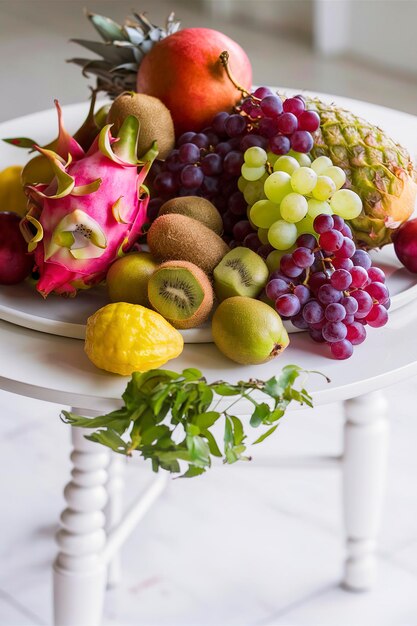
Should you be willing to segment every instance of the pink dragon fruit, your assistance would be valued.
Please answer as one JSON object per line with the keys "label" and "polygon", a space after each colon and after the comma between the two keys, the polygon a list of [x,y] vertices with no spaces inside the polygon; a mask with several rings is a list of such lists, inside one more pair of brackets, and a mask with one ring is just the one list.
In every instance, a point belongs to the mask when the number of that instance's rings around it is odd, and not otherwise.
{"label": "pink dragon fruit", "polygon": [[28,196],[28,212],[20,225],[28,244],[28,250],[35,253],[35,262],[40,276],[36,289],[45,297],[52,292],[73,297],[79,289],[86,289],[103,280],[111,263],[119,256],[130,250],[141,233],[146,217],[149,193],[143,182],[157,153],[156,143],[139,163],[136,154],[139,127],[137,117],[127,116],[116,139],[111,136],[110,125],[104,126],[86,154],[74,158],[69,151],[67,161],[49,149],[35,148],[50,161],[55,176],[49,185],[43,184],[28,185],[25,189]]}

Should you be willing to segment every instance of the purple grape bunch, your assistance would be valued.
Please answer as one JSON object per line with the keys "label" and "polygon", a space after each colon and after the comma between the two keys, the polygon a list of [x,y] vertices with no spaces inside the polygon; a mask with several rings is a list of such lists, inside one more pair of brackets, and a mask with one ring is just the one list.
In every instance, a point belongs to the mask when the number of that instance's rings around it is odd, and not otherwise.
{"label": "purple grape bunch", "polygon": [[154,192],[148,208],[148,218],[151,223],[157,216],[159,209],[166,200],[180,196],[201,196],[211,201],[222,215],[224,230],[224,239],[228,242],[235,240],[242,242],[247,238],[245,245],[257,250],[262,244],[247,218],[247,203],[238,187],[244,152],[252,146],[259,146],[278,155],[286,154],[291,149],[300,152],[309,152],[313,145],[312,133],[319,127],[320,119],[316,112],[306,110],[304,99],[300,96],[283,100],[266,87],[260,87],[244,99],[233,113],[219,112],[213,119],[211,125],[200,132],[185,132],[179,138],[176,145],[164,162],[158,162],[153,167],[152,187]]}
{"label": "purple grape bunch", "polygon": [[377,328],[384,326],[388,320],[388,310],[390,306],[390,295],[386,285],[384,272],[379,268],[374,266],[368,253],[355,247],[350,229],[343,219],[335,215],[331,216],[322,214],[315,218],[314,227],[317,237],[311,234],[301,234],[296,243],[297,247],[292,253],[285,254],[280,260],[280,269],[273,271],[266,287],[266,296],[275,302],[275,308],[281,316],[292,321],[297,328],[308,331],[314,341],[329,344],[332,356],[337,359],[347,359],[353,354],[353,346],[361,344],[366,338],[366,325]]}

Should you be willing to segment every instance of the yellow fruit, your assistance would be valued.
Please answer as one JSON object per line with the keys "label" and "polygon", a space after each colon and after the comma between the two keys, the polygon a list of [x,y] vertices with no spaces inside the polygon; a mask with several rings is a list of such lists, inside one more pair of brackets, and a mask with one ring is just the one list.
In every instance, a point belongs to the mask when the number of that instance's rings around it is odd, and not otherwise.
{"label": "yellow fruit", "polygon": [[169,360],[175,358],[180,355],[183,349],[183,336],[174,328],[158,313],[142,306],[125,303],[112,303],[100,309],[87,319],[85,346],[85,351],[88,357],[97,367],[113,373],[124,375],[129,375],[136,371],[145,371],[162,366]]}
{"label": "yellow fruit", "polygon": [[21,177],[22,167],[15,165],[7,168],[0,172],[0,211],[3,212],[5,211],[14,212],[23,217],[27,211],[27,199],[23,191],[23,187],[21,181]]}
{"label": "yellow fruit", "polygon": [[106,281],[109,298],[112,302],[125,302],[150,307],[148,296],[148,283],[151,276],[159,265],[149,252],[135,252],[126,255],[116,260],[111,266],[107,273]]}

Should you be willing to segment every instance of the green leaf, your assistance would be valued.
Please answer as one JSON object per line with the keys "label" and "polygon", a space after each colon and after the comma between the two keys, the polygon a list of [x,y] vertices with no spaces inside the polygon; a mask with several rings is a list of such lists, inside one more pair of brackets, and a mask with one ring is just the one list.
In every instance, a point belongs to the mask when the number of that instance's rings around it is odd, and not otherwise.
{"label": "green leaf", "polygon": [[142,433],[141,440],[142,445],[149,445],[167,435],[170,433],[170,428],[166,425],[158,425],[153,427],[152,427]]}
{"label": "green leaf", "polygon": [[191,424],[187,424],[186,429],[187,434],[193,436],[199,435],[200,433],[200,428],[196,425],[192,423]]}
{"label": "green leaf", "polygon": [[274,433],[277,428],[279,424],[276,424],[273,426],[265,432],[257,439],[254,441],[252,445],[254,445],[260,443],[266,439],[268,437]]}
{"label": "green leaf", "polygon": [[192,418],[193,423],[195,424],[202,430],[206,429],[212,426],[220,417],[220,413],[215,411],[211,411],[197,415]]}
{"label": "green leaf", "polygon": [[231,385],[221,382],[223,383],[216,383],[212,385],[212,389],[213,389],[215,393],[221,396],[230,396],[239,395],[240,393],[239,389]]}
{"label": "green leaf", "polygon": [[255,428],[259,426],[264,421],[267,416],[269,416],[271,411],[269,405],[265,403],[262,403],[257,405],[250,419],[250,425]]}
{"label": "green leaf", "polygon": [[222,454],[216,441],[213,435],[209,430],[206,430],[201,432],[201,436],[207,439],[208,444],[210,451],[210,453],[214,456],[218,457],[222,457]]}
{"label": "green leaf", "polygon": [[243,425],[241,421],[237,417],[233,416],[230,416],[231,421],[232,420],[234,428],[234,444],[237,445],[242,443],[242,442],[246,437],[244,433]]}
{"label": "green leaf", "polygon": [[86,436],[86,440],[87,439],[94,442],[100,443],[110,448],[114,451],[120,453],[127,454],[128,450],[128,446],[115,431],[108,429],[106,430],[100,430]]}
{"label": "green leaf", "polygon": [[194,381],[202,379],[202,375],[201,371],[195,368],[187,368],[183,370],[182,375],[185,380],[190,381]]}
{"label": "green leaf", "polygon": [[204,468],[190,465],[187,471],[181,476],[178,478],[190,478],[201,475],[201,474],[205,473],[206,470]]}
{"label": "green leaf", "polygon": [[129,414],[125,409],[121,409],[103,416],[99,416],[94,418],[79,416],[73,413],[66,411],[61,411],[62,418],[64,422],[76,427],[87,428],[89,429],[106,427],[112,429],[121,434],[128,429],[130,422]]}

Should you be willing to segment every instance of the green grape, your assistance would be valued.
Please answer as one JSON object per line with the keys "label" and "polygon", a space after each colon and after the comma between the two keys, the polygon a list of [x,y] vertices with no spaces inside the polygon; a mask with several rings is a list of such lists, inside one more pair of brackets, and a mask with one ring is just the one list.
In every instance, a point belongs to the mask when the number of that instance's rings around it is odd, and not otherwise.
{"label": "green grape", "polygon": [[241,172],[243,177],[248,181],[255,181],[260,179],[264,175],[265,171],[265,166],[251,167],[244,163],[241,168]]}
{"label": "green grape", "polygon": [[274,171],[283,171],[291,175],[294,171],[300,167],[300,165],[297,160],[293,157],[287,155],[281,156],[275,161],[274,167]]}
{"label": "green grape", "polygon": [[301,167],[310,167],[311,165],[311,160],[308,154],[302,153],[297,152],[291,149],[288,153],[288,156],[295,158]]}
{"label": "green grape", "polygon": [[329,203],[324,201],[320,201],[312,198],[308,200],[308,215],[314,220],[317,216],[321,214],[325,214],[332,215],[333,211]]}
{"label": "green grape", "polygon": [[276,161],[279,157],[279,155],[277,155],[272,152],[268,152],[267,155],[267,161],[272,165],[274,165]]}
{"label": "green grape", "polygon": [[268,229],[272,224],[281,218],[281,215],[279,205],[273,203],[269,200],[260,200],[251,207],[249,214],[250,220],[258,228]]}
{"label": "green grape", "polygon": [[346,189],[342,189],[335,192],[330,201],[330,205],[335,214],[338,215],[344,219],[350,220],[359,216],[362,211],[362,201],[358,194],[357,194],[351,190]]}
{"label": "green grape", "polygon": [[345,184],[346,180],[346,175],[343,169],[337,166],[331,166],[323,172],[323,176],[326,176],[331,178],[335,184],[337,190],[341,188]]}
{"label": "green grape", "polygon": [[264,244],[264,245],[269,243],[268,236],[268,229],[266,228],[259,228],[258,231],[258,237],[262,244]]}
{"label": "green grape", "polygon": [[333,164],[333,163],[329,157],[325,156],[321,156],[313,160],[311,164],[311,168],[314,170],[317,175],[321,175],[325,170],[334,165]]}
{"label": "green grape", "polygon": [[273,173],[269,176],[265,182],[264,186],[264,190],[266,197],[274,203],[279,204],[281,201],[287,194],[292,192],[291,181],[290,175],[285,172],[278,171]]}
{"label": "green grape", "polygon": [[246,186],[243,191],[244,198],[246,202],[250,205],[252,205],[259,200],[265,198],[264,191],[264,184],[260,180],[251,182],[246,181]]}
{"label": "green grape", "polygon": [[306,217],[301,220],[296,224],[297,230],[299,235],[307,233],[312,234],[317,238],[317,234],[313,226],[314,218],[307,214]]}
{"label": "green grape", "polygon": [[244,191],[248,184],[248,180],[247,182],[243,177],[244,176],[240,176],[238,180],[237,184],[239,191],[244,192]]}
{"label": "green grape", "polygon": [[304,195],[311,193],[315,186],[317,181],[317,176],[315,172],[309,167],[302,166],[294,171],[291,177],[291,185],[294,192]]}
{"label": "green grape", "polygon": [[316,185],[312,191],[312,194],[314,198],[320,201],[326,201],[336,190],[336,185],[330,177],[322,175],[317,176],[317,181]]}
{"label": "green grape", "polygon": [[284,250],[274,250],[267,256],[266,263],[271,273],[272,272],[280,267],[280,262],[282,257],[286,254],[290,253],[295,250],[296,246],[292,246],[290,249]]}
{"label": "green grape", "polygon": [[267,155],[266,151],[262,148],[257,146],[252,146],[245,151],[244,156],[245,163],[252,168],[256,168],[265,165],[267,159]]}
{"label": "green grape", "polygon": [[298,235],[297,228],[294,223],[289,223],[283,220],[278,220],[269,228],[268,235],[269,243],[278,250],[288,250],[296,241]]}
{"label": "green grape", "polygon": [[288,222],[294,223],[298,222],[302,219],[307,215],[308,208],[308,204],[306,199],[303,195],[295,193],[290,193],[283,199],[280,205],[280,210],[282,218]]}

